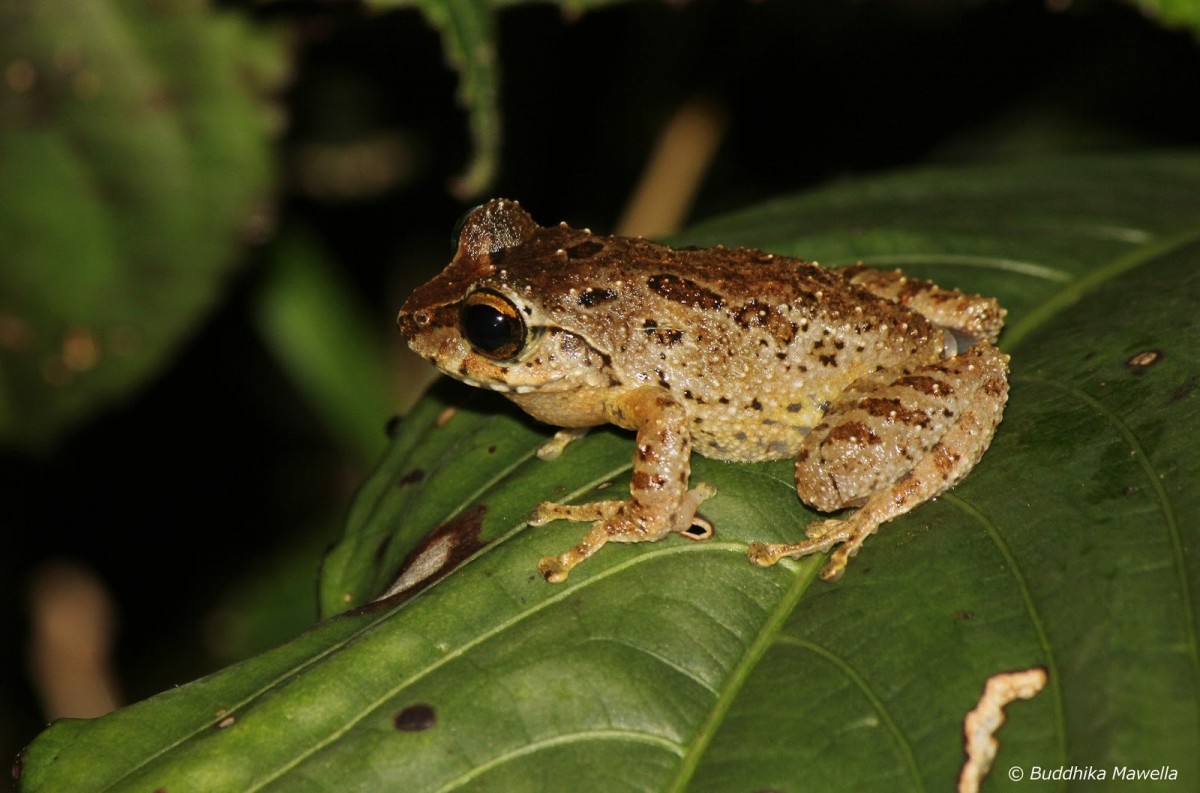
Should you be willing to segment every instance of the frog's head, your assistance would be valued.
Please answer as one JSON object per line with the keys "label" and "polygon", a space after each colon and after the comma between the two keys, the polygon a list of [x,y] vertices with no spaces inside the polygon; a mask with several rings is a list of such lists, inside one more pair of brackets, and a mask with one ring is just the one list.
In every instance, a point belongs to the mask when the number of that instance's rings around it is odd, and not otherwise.
{"label": "frog's head", "polygon": [[545,295],[521,274],[535,273],[534,281],[555,263],[546,261],[538,252],[548,241],[540,237],[563,233],[563,228],[543,229],[513,200],[495,199],[472,210],[460,220],[455,257],[442,273],[416,290],[399,311],[398,323],[411,348],[445,373],[468,384],[520,395],[538,391],[560,391],[608,385],[607,357],[593,348],[582,336],[562,328],[545,309]]}

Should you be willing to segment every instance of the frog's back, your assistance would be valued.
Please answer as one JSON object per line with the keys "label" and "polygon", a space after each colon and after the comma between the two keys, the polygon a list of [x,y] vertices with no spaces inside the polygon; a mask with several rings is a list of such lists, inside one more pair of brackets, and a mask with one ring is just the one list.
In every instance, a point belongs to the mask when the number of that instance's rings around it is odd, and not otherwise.
{"label": "frog's back", "polygon": [[531,267],[512,262],[519,280],[530,280],[537,293],[558,296],[548,310],[563,326],[584,336],[592,346],[605,353],[618,380],[626,385],[659,384],[688,408],[696,451],[720,459],[753,460],[793,456],[805,433],[820,420],[829,402],[862,375],[906,361],[935,358],[942,348],[941,332],[921,316],[848,283],[840,274],[801,260],[739,248],[675,249],[638,239],[590,236],[571,229],[547,228],[518,257]]}

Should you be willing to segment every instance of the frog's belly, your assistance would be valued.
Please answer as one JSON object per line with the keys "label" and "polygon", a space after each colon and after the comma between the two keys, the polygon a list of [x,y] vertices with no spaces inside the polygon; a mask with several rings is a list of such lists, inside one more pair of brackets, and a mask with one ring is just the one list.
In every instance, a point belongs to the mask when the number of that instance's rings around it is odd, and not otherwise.
{"label": "frog's belly", "polygon": [[793,458],[800,452],[804,438],[810,432],[811,427],[782,423],[739,422],[735,423],[722,423],[714,432],[702,427],[692,428],[692,447],[694,451],[708,458],[726,461],[751,462]]}

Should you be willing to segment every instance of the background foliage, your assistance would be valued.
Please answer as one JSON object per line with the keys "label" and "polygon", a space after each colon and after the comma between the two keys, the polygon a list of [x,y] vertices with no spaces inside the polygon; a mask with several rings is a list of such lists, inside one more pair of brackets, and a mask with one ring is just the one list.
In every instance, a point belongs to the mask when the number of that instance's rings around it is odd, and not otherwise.
{"label": "background foliage", "polygon": [[[407,289],[447,259],[445,236],[463,206],[445,192],[448,179],[463,194],[499,165],[495,192],[519,197],[541,217],[608,229],[655,133],[677,104],[702,92],[727,110],[730,128],[696,205],[699,217],[838,176],[920,162],[1013,161],[1050,153],[1195,145],[1196,50],[1190,34],[1163,29],[1123,5],[1096,5],[1061,13],[1023,2],[935,9],[884,3],[804,10],[787,4],[622,5],[564,20],[554,7],[524,7],[489,16],[484,2],[416,3],[432,26],[410,10],[380,16],[299,5],[215,11],[199,4],[94,3],[95,18],[56,14],[59,4],[12,2],[2,8],[6,83],[2,101],[0,253],[0,427],[14,448],[4,459],[4,624],[11,636],[24,633],[21,592],[28,572],[57,555],[84,560],[109,583],[122,611],[119,670],[134,699],[280,641],[312,621],[314,568],[322,546],[338,535],[345,498],[386,442],[379,421],[397,402],[396,379],[415,384],[421,372],[389,375],[390,319]],[[16,655],[4,658],[0,734],[14,750],[36,732],[40,717]],[[1195,10],[1177,3],[1162,16],[1187,25]],[[466,119],[454,107],[455,90],[473,110]],[[805,124],[790,124],[781,107],[803,112]],[[759,230],[751,241],[769,246],[779,238]],[[443,56],[466,77],[439,69]],[[276,213],[259,212],[272,193]]]}

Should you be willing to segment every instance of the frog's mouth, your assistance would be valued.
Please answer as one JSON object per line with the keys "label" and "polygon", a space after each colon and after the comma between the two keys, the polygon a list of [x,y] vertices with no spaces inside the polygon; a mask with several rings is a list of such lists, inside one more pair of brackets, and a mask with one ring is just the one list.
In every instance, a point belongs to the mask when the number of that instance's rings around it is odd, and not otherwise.
{"label": "frog's mouth", "polygon": [[439,366],[442,371],[449,376],[467,385],[478,388],[484,388],[501,393],[528,394],[540,390],[553,389],[554,384],[565,379],[565,374],[547,378],[534,385],[527,384],[511,385],[501,382],[491,382],[475,378],[465,372],[446,369]]}

